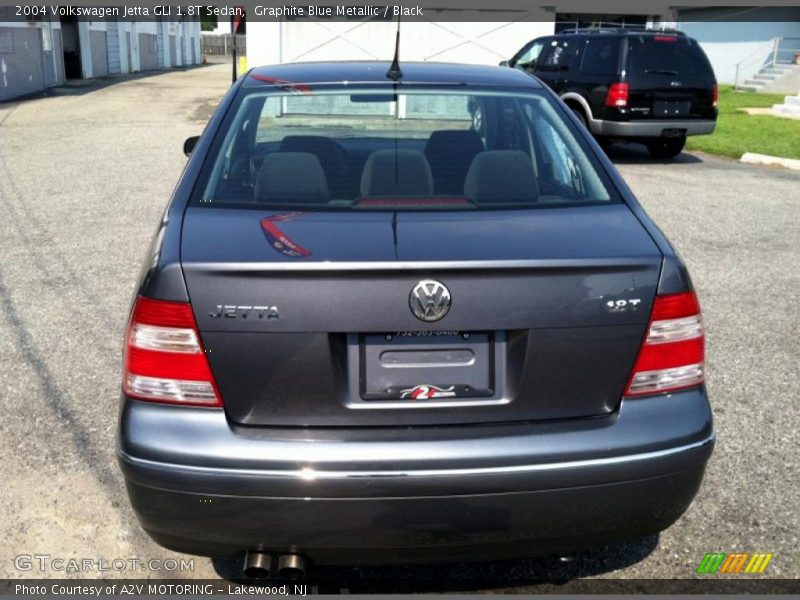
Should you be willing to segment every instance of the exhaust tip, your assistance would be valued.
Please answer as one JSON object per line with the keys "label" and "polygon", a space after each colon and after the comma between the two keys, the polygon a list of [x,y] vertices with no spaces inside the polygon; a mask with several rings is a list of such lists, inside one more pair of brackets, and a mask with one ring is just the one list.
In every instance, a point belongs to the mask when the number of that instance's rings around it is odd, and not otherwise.
{"label": "exhaust tip", "polygon": [[303,556],[296,554],[281,555],[278,561],[278,573],[279,577],[291,580],[298,580],[304,578],[307,570],[307,561]]}
{"label": "exhaust tip", "polygon": [[244,564],[244,573],[246,577],[253,579],[264,579],[269,577],[271,573],[271,569],[272,557],[268,554],[255,551],[254,552],[248,551],[246,554]]}

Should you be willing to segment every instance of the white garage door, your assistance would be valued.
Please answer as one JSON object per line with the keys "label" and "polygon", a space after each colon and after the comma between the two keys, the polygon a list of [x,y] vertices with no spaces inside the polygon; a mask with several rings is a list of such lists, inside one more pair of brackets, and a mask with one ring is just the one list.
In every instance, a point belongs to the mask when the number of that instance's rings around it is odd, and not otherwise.
{"label": "white garage door", "polygon": [[[248,66],[255,66],[285,62],[296,62],[342,60],[391,60],[394,50],[396,22],[382,21],[316,22],[308,20],[274,23],[248,22]],[[497,64],[500,60],[507,59],[525,43],[538,36],[552,34],[554,30],[553,14],[542,11],[540,21],[508,22],[406,22],[401,23],[401,60],[455,62],[477,64]]]}

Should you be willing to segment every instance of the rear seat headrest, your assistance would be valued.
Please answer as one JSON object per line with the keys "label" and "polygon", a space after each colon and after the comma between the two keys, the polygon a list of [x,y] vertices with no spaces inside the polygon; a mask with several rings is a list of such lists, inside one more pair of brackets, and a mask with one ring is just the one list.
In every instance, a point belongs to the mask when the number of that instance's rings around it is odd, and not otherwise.
{"label": "rear seat headrest", "polygon": [[388,149],[376,151],[370,154],[363,169],[360,186],[362,196],[380,196],[384,195],[399,196],[431,195],[433,191],[433,181],[430,167],[427,160],[422,152],[414,150],[395,150]]}
{"label": "rear seat headrest", "polygon": [[465,178],[464,195],[478,204],[516,202],[534,202],[538,197],[538,185],[530,157],[524,152],[517,150],[497,150],[482,152],[475,157]]}
{"label": "rear seat headrest", "polygon": [[307,153],[285,152],[280,152],[267,155],[257,175],[254,192],[256,201],[261,202],[299,202],[324,203],[330,201],[330,195],[326,177],[318,159],[315,155]]}
{"label": "rear seat headrest", "polygon": [[486,149],[479,134],[475,130],[469,130],[438,130],[432,132],[426,144],[424,152],[429,162],[433,175],[435,193],[440,194],[462,194],[466,174],[475,156]]}
{"label": "rear seat headrest", "polygon": [[322,136],[306,135],[290,135],[283,138],[279,147],[279,152],[288,152],[309,153],[315,155],[320,161],[321,166],[328,176],[332,173],[339,175],[345,170],[346,166],[344,152],[340,145],[331,139]]}
{"label": "rear seat headrest", "polygon": [[431,133],[425,147],[425,155],[430,161],[432,156],[441,155],[454,151],[466,155],[474,155],[485,150],[484,144],[479,134],[474,130],[457,130],[436,130]]}

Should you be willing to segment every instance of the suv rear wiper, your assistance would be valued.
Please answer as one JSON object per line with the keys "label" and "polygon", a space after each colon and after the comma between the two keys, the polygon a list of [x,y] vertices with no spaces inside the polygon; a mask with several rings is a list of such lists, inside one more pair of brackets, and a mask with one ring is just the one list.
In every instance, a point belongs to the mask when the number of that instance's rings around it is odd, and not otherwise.
{"label": "suv rear wiper", "polygon": [[647,74],[654,74],[673,75],[677,76],[679,74],[677,70],[661,69],[649,69],[644,71]]}

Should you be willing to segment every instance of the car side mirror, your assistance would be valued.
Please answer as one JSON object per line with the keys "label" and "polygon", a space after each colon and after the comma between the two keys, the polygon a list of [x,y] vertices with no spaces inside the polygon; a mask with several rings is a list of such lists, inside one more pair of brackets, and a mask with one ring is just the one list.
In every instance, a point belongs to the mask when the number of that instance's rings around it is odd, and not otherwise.
{"label": "car side mirror", "polygon": [[184,143],[183,148],[184,154],[188,157],[190,156],[198,141],[200,136],[193,136],[186,139]]}
{"label": "car side mirror", "polygon": [[503,60],[499,62],[498,66],[503,67],[509,67],[511,66],[510,61],[506,60]]}

